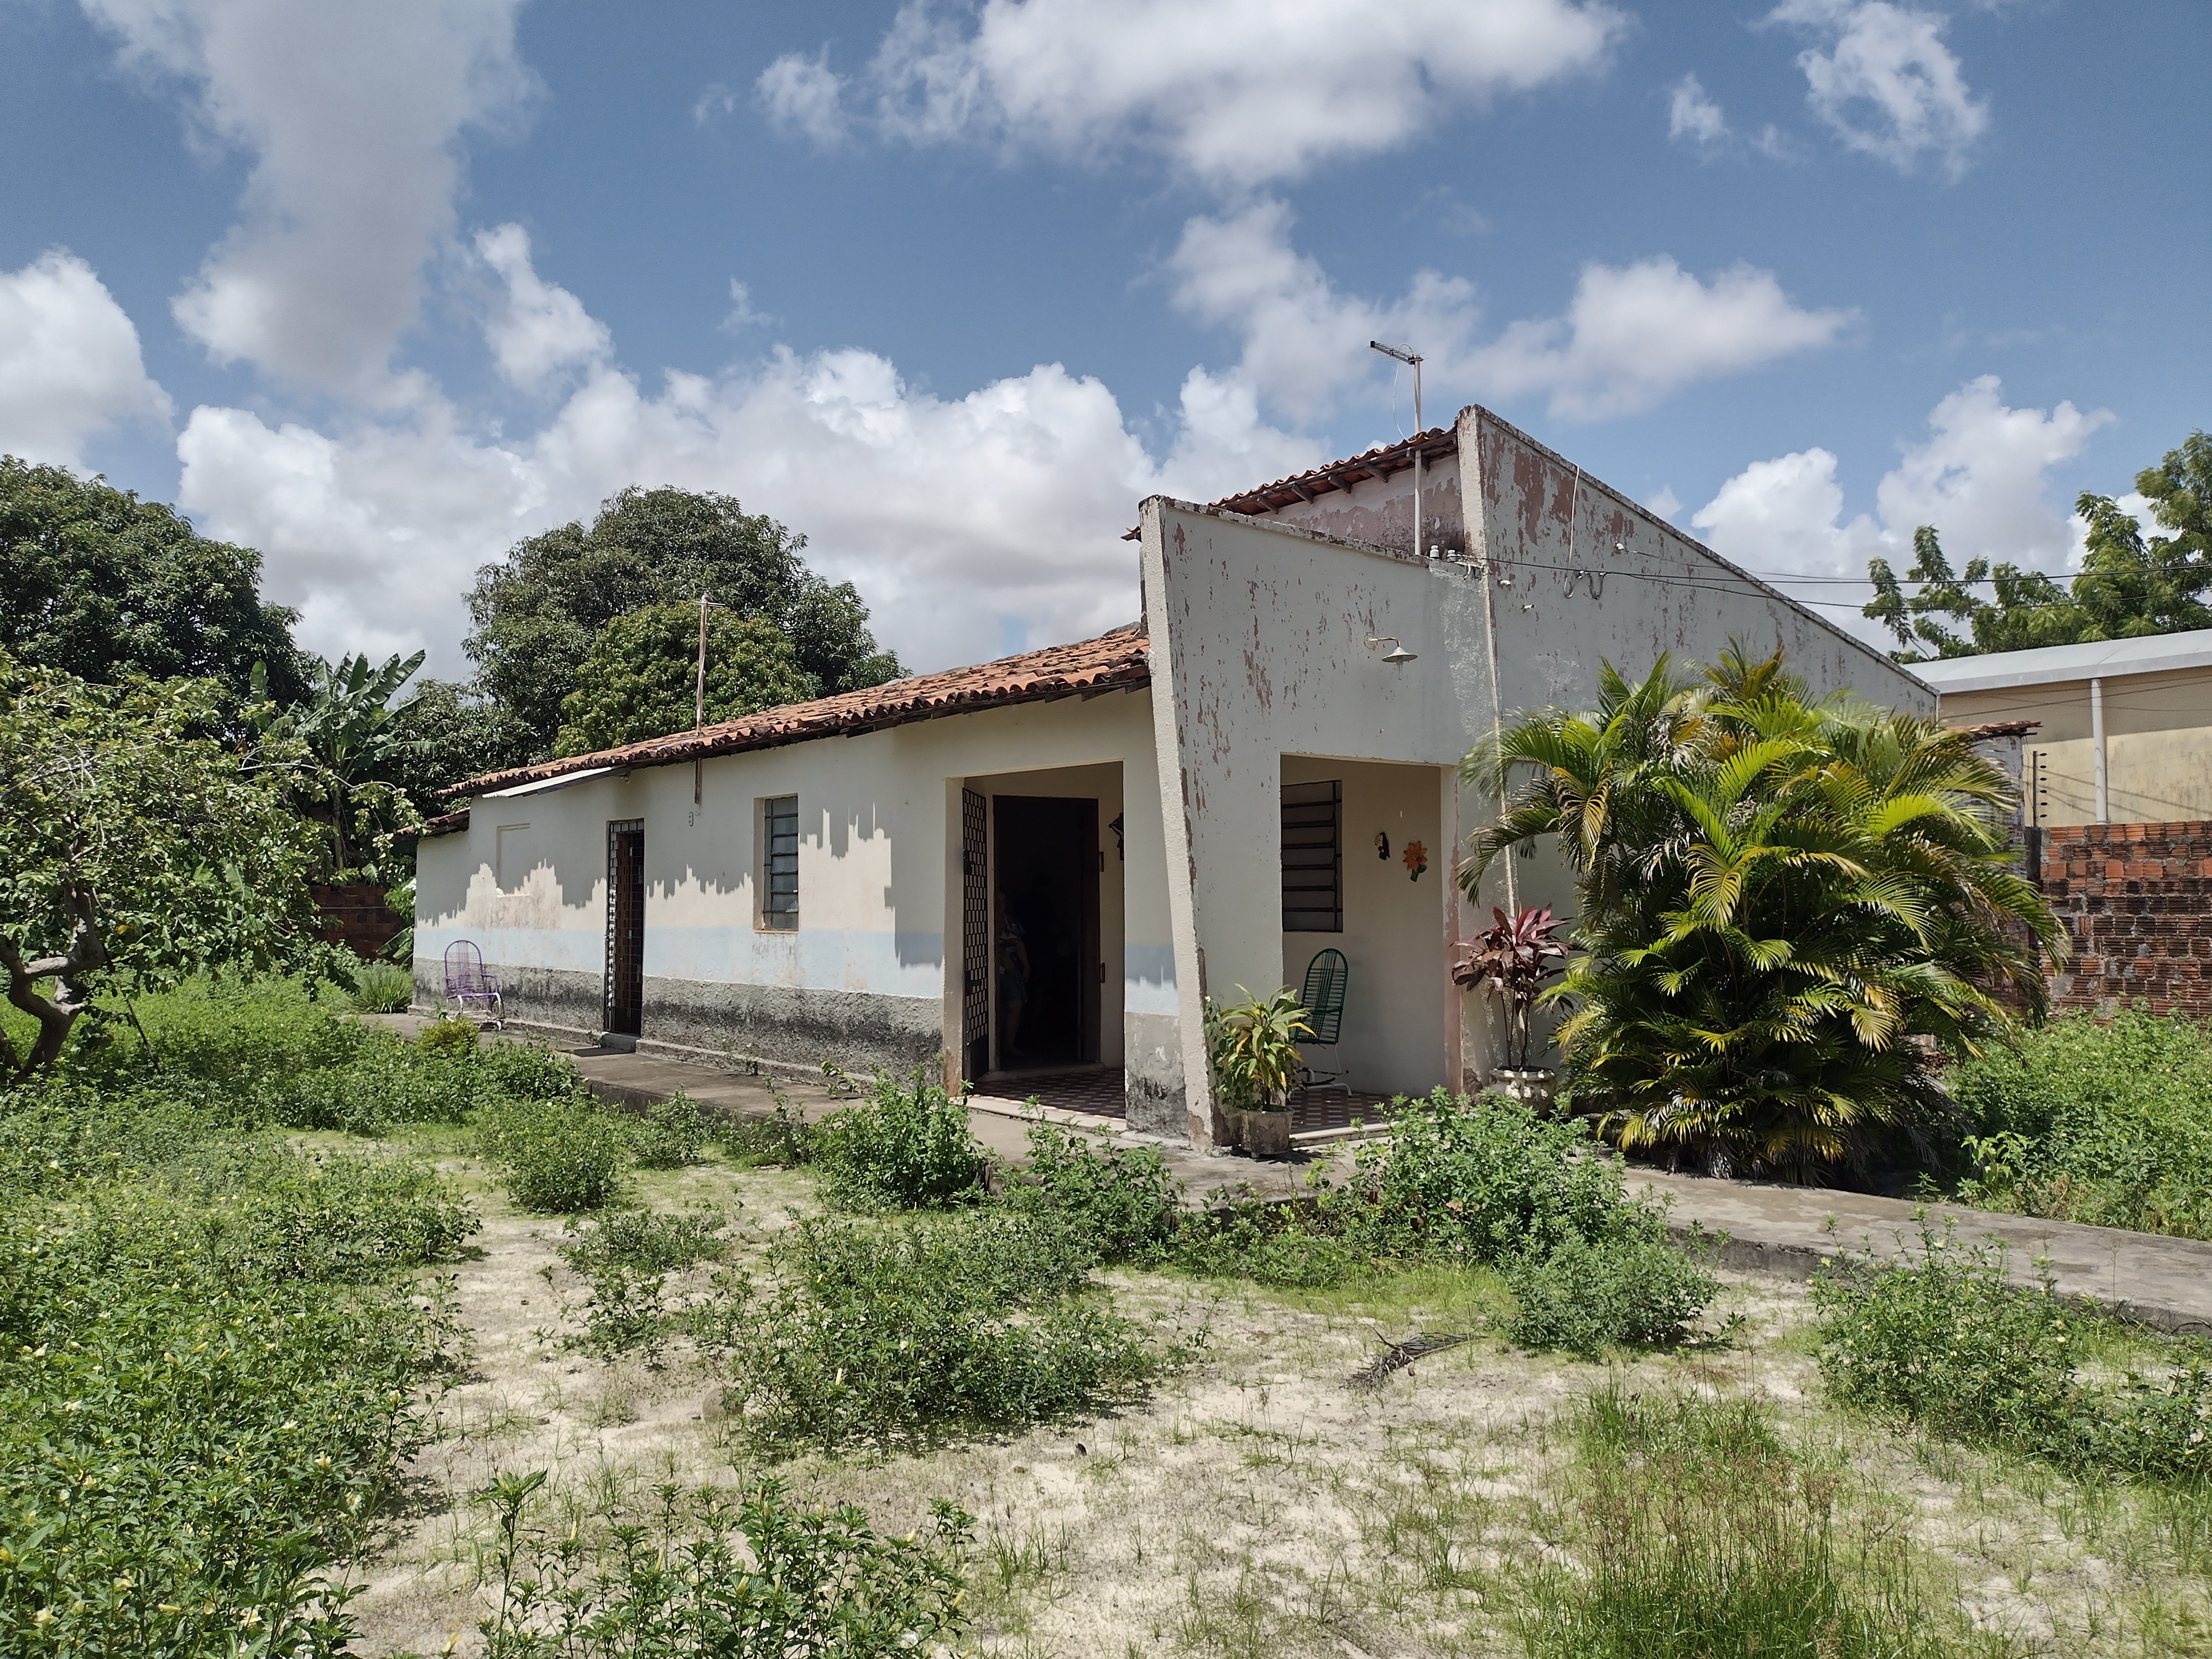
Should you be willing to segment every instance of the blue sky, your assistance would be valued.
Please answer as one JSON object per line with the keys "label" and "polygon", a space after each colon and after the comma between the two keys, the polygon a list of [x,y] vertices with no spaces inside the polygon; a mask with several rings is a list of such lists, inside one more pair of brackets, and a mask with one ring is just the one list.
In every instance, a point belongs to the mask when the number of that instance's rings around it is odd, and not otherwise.
{"label": "blue sky", "polygon": [[1934,521],[1949,550],[2063,570],[2075,491],[2125,492],[2134,471],[2211,417],[2201,66],[2212,54],[2212,9],[2198,0],[1927,4],[1810,0],[1735,8],[1554,0],[992,0],[987,4],[592,7],[550,0],[392,0],[371,9],[255,0],[0,1],[0,449],[97,470],[265,553],[269,591],[304,610],[303,639],[323,652],[422,645],[453,674],[475,566],[631,482],[720,489],[805,532],[817,564],[861,586],[886,640],[925,669],[1107,627],[1135,613],[1133,556],[1117,535],[1152,490],[1206,499],[1411,430],[1407,386],[1364,343],[1382,332],[1427,353],[1429,421],[1480,400],[1753,568],[1844,578]]}

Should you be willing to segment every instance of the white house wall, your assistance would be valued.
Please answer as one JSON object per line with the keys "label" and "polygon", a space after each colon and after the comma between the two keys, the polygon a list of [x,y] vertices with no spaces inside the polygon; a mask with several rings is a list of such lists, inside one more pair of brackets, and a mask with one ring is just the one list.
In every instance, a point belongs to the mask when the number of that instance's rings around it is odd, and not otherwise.
{"label": "white house wall", "polygon": [[[1497,682],[1491,681],[1484,586],[1473,563],[1368,549],[1279,523],[1151,499],[1140,522],[1160,766],[1167,793],[1170,854],[1188,860],[1188,915],[1176,916],[1179,994],[1194,1133],[1215,1133],[1199,1030],[1201,995],[1285,983],[1285,937],[1279,930],[1279,787],[1286,756],[1327,756],[1437,769],[1438,878],[1448,877],[1454,849],[1496,804],[1460,788],[1450,769],[1492,728],[1493,713],[1593,703],[1601,659],[1638,676],[1664,651],[1683,664],[1714,659],[1735,636],[1760,651],[1783,646],[1791,668],[1820,692],[1850,685],[1872,699],[1930,712],[1933,696],[1885,658],[1831,628],[1486,412],[1470,408],[1459,417],[1459,501],[1475,506],[1466,530],[1470,559],[1487,555],[1501,584],[1488,589],[1495,616]],[[1435,1018],[1443,1029],[1413,1046],[1391,1085],[1462,1084],[1498,1061],[1466,1031],[1495,1030],[1495,1023],[1451,995]],[[1414,975],[1446,975],[1454,943],[1474,932],[1474,914],[1440,878],[1404,921],[1399,957]],[[1571,890],[1553,860],[1511,860],[1516,900],[1571,908]],[[1394,668],[1369,637],[1394,636],[1418,659]],[[1484,882],[1482,905],[1507,900],[1503,863]]]}
{"label": "white house wall", "polygon": [[[645,768],[511,800],[477,800],[466,830],[424,841],[418,857],[416,976],[425,999],[439,995],[445,946],[471,938],[505,983],[509,1016],[562,1035],[586,1038],[602,1028],[608,823],[641,818],[646,836],[645,997],[641,1048],[812,1070],[826,1057],[855,1067],[925,1066],[958,1039],[959,788],[969,779],[1007,793],[1075,793],[1060,768],[1115,770],[1127,856],[1107,865],[1121,887],[1113,914],[1123,965],[1119,1038],[1130,1073],[1133,1109],[1182,1121],[1181,1053],[1148,692],[1140,689],[1003,708],[707,760],[696,808],[690,764]],[[799,928],[778,933],[757,927],[760,801],[796,794],[800,820]],[[501,827],[529,824],[508,836],[502,869]],[[1054,773],[1036,785],[1009,774]],[[1110,907],[1102,891],[1102,947]]]}

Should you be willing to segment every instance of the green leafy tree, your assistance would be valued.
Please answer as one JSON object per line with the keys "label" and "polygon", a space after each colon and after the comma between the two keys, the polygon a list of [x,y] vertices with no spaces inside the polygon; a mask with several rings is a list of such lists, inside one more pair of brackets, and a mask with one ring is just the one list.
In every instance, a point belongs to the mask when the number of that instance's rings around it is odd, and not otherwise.
{"label": "green leafy tree", "polygon": [[282,711],[264,700],[264,681],[258,669],[253,684],[260,760],[286,775],[288,793],[326,836],[319,873],[331,878],[355,869],[379,836],[415,823],[420,816],[409,799],[388,780],[398,763],[403,736],[391,702],[426,658],[420,650],[404,659],[395,654],[374,669],[365,654],[343,658],[335,665],[316,659],[306,696]]}
{"label": "green leafy tree", "polygon": [[[2084,492],[2075,507],[2087,526],[2082,569],[2064,587],[2049,575],[1977,557],[1955,577],[1930,526],[1915,531],[1915,563],[1900,583],[1885,559],[1870,560],[1869,574],[1877,592],[1863,613],[1888,627],[1899,641],[1898,659],[1905,662],[2193,630],[2212,626],[2212,609],[2203,599],[2212,583],[2212,440],[2200,430],[2136,478],[2136,490],[2150,501],[2160,533],[2149,534],[2112,498]],[[1975,589],[1990,586],[1994,598],[1981,598]],[[1909,595],[1903,582],[1918,584]]]}
{"label": "green leafy tree", "polygon": [[759,617],[786,635],[801,669],[827,694],[881,684],[902,672],[895,656],[879,650],[866,626],[868,611],[851,584],[830,584],[799,558],[805,540],[767,516],[744,514],[736,499],[708,492],[631,487],[607,500],[589,528],[573,522],[516,544],[501,562],[482,568],[469,600],[473,628],[466,643],[485,693],[520,719],[542,753],[555,746],[568,698],[598,632],[616,617],[650,605],[696,601],[702,592],[737,615]]}
{"label": "green leafy tree", "polygon": [[1465,776],[1500,794],[1502,816],[1475,836],[1460,880],[1471,895],[1488,860],[1520,842],[1550,835],[1577,879],[1579,956],[1547,997],[1571,1009],[1559,1032],[1573,1103],[1622,1146],[1674,1150],[1715,1168],[1814,1177],[1840,1164],[1858,1167],[1944,1126],[1947,1108],[1933,1078],[1940,1051],[1970,1058],[2014,1039],[2020,1010],[2039,1020],[2048,995],[2032,945],[2063,951],[2058,927],[2037,890],[2016,874],[2003,823],[2015,799],[2011,781],[1961,733],[1912,714],[1873,710],[1839,696],[1814,703],[1776,655],[1755,661],[1734,647],[1698,681],[1678,678],[1664,657],[1641,683],[1603,667],[1599,708],[1584,714],[1551,710],[1528,714],[1465,763]]}
{"label": "green leafy tree", "polygon": [[50,669],[27,666],[0,653],[0,962],[9,1001],[40,1025],[28,1053],[18,1058],[0,1037],[0,1062],[20,1076],[52,1065],[91,996],[104,983],[161,988],[210,966],[274,967],[307,950],[314,912],[303,883],[314,854],[311,831],[286,805],[276,780],[206,733],[222,709],[222,689],[204,679],[102,686]]}
{"label": "green leafy tree", "polygon": [[[691,728],[696,714],[699,611],[696,604],[649,605],[614,618],[600,630],[579,672],[577,687],[564,702],[556,752],[565,755],[585,753]],[[817,682],[800,667],[790,640],[769,622],[709,609],[707,623],[706,719],[712,723],[819,696]]]}
{"label": "green leafy tree", "polygon": [[18,660],[99,683],[114,683],[133,671],[155,679],[190,677],[214,679],[240,698],[246,695],[255,664],[266,664],[268,689],[279,701],[291,701],[302,690],[302,666],[289,635],[295,612],[259,600],[259,556],[253,550],[201,538],[173,509],[57,467],[0,459],[0,647]]}
{"label": "green leafy tree", "polygon": [[536,749],[532,733],[511,711],[468,685],[434,678],[414,681],[413,694],[394,711],[380,774],[425,813],[434,812],[441,792],[468,779],[528,762]]}

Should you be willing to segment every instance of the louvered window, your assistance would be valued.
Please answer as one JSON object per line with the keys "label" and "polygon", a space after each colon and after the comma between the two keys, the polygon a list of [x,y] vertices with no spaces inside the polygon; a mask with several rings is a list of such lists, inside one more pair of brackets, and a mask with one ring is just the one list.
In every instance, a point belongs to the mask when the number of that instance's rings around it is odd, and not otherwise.
{"label": "louvered window", "polygon": [[1281,793],[1282,931],[1339,933],[1342,931],[1341,870],[1341,785],[1340,781],[1284,785]]}
{"label": "louvered window", "polygon": [[764,856],[763,873],[762,926],[770,930],[795,931],[799,927],[798,804],[795,795],[769,799],[763,802],[763,820]]}

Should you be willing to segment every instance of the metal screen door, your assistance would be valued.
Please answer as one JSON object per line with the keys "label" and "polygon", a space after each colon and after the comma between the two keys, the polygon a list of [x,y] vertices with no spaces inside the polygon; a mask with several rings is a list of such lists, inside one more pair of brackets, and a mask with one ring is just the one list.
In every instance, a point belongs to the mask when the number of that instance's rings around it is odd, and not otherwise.
{"label": "metal screen door", "polygon": [[990,945],[987,813],[985,797],[963,787],[962,873],[963,1018],[962,1044],[964,1080],[978,1080],[988,1072],[989,1064]]}
{"label": "metal screen door", "polygon": [[645,890],[643,861],[644,827],[640,818],[608,823],[608,905],[604,1017],[607,1031],[635,1036],[641,1032]]}

